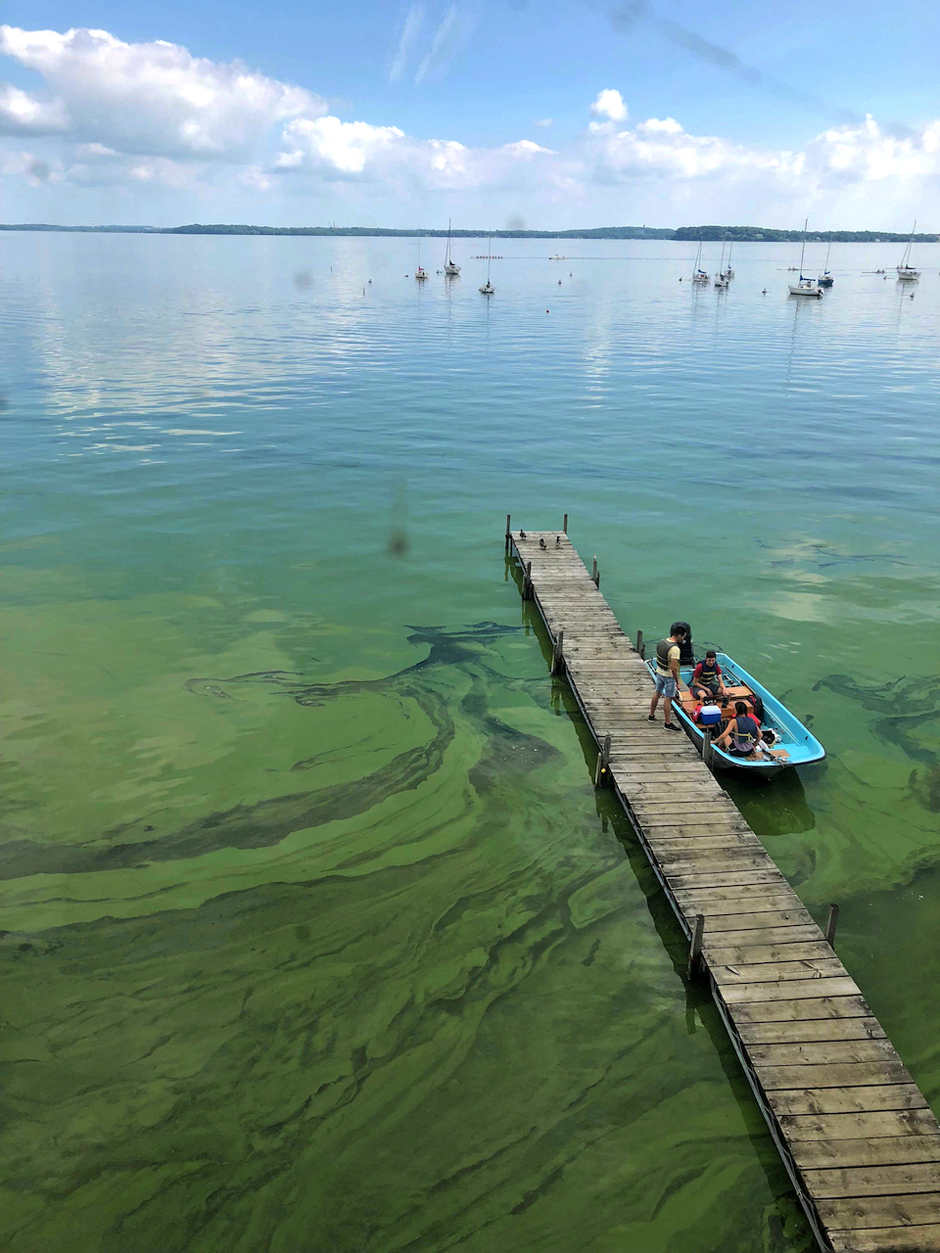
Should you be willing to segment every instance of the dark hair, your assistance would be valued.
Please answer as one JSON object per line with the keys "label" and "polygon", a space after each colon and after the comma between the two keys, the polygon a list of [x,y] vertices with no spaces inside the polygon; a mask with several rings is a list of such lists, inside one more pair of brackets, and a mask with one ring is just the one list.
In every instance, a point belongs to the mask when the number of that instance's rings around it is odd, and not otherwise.
{"label": "dark hair", "polygon": [[716,658],[717,656],[715,649],[708,649],[705,654],[706,658]]}
{"label": "dark hair", "polygon": [[689,634],[687,624],[680,622],[675,622],[671,625],[670,632],[671,636],[681,635],[685,636]]}
{"label": "dark hair", "polygon": [[743,701],[737,701],[735,704],[735,712],[739,715],[748,715],[749,711],[748,707]]}

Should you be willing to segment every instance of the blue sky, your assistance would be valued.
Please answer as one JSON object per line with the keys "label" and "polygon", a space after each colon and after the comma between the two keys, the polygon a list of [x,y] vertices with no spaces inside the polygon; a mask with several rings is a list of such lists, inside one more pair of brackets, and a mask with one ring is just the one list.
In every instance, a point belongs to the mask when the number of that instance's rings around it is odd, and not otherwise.
{"label": "blue sky", "polygon": [[311,6],[280,0],[260,6],[235,0],[224,8],[180,3],[15,0],[5,6],[0,34],[0,165],[6,221],[177,223],[187,221],[235,220],[287,224],[439,225],[449,214],[462,224],[562,227],[618,224],[681,225],[713,220],[791,226],[808,213],[816,224],[906,230],[916,215],[924,229],[940,229],[929,213],[940,182],[940,106],[933,85],[940,10],[919,2],[894,13],[879,5],[793,3],[758,7],[725,1],[706,10],[687,2],[656,6],[640,0],[514,0],[499,4],[450,0]]}

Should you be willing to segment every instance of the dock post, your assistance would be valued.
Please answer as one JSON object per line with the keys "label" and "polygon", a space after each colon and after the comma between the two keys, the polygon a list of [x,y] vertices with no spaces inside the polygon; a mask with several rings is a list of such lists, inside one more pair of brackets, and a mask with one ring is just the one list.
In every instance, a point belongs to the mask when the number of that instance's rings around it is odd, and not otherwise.
{"label": "dock post", "polygon": [[533,599],[533,586],[531,578],[532,566],[532,561],[530,560],[526,563],[524,576],[522,596],[523,600],[529,600]]}
{"label": "dock post", "polygon": [[645,649],[643,635],[643,631],[638,629],[636,640],[636,651],[641,658],[641,659],[645,659]]}
{"label": "dock post", "polygon": [[568,515],[566,512],[564,515],[563,527],[563,531],[567,536],[568,524]]}
{"label": "dock post", "polygon": [[711,736],[709,727],[704,730],[704,737],[702,747],[702,756],[704,764],[711,770],[714,770],[715,751],[714,742]]}
{"label": "dock post", "polygon": [[698,913],[694,919],[690,945],[688,968],[687,976],[690,980],[701,973],[701,954],[705,921],[704,915]]}
{"label": "dock post", "polygon": [[840,909],[838,904],[830,903],[825,933],[825,940],[833,949]]}
{"label": "dock post", "polygon": [[511,540],[510,515],[508,512],[506,518],[505,547],[506,551],[508,552],[510,548]]}
{"label": "dock post", "polygon": [[596,587],[599,587],[599,574],[597,564],[597,558],[594,554],[592,565],[592,570],[591,577]]}
{"label": "dock post", "polygon": [[607,784],[611,747],[611,736],[608,732],[604,737],[600,750],[598,753],[594,781],[595,787],[603,786]]}
{"label": "dock post", "polygon": [[554,675],[562,673],[564,669],[563,649],[564,637],[564,631],[560,630],[554,643],[551,672]]}

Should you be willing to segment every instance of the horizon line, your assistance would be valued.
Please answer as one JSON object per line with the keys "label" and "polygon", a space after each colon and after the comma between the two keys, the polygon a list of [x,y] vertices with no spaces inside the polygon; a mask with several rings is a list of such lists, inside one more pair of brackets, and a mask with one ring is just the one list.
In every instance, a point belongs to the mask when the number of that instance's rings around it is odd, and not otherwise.
{"label": "horizon line", "polygon": [[0,231],[92,233],[255,235],[365,237],[446,238],[449,234],[455,238],[532,239],[654,239],[681,242],[694,242],[699,239],[715,242],[790,242],[804,238],[810,242],[896,242],[910,239],[922,243],[938,242],[940,236],[930,232],[912,233],[870,229],[811,231],[797,229],[709,224],[681,227],[613,226],[548,230],[524,228],[485,229],[393,228],[370,226],[271,226],[237,223],[194,223],[168,227],[126,224],[101,224],[73,225],[34,222],[0,224]]}

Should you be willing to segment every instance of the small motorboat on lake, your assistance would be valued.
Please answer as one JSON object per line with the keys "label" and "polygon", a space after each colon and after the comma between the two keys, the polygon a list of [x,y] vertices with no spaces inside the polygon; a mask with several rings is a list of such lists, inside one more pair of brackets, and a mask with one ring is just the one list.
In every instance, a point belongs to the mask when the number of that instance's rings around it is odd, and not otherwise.
{"label": "small motorboat on lake", "polygon": [[[714,768],[740,770],[751,774],[774,775],[788,768],[820,761],[825,758],[825,749],[806,727],[784,705],[728,655],[718,652],[717,659],[722,671],[722,679],[731,701],[726,711],[728,717],[734,717],[734,702],[739,699],[751,705],[751,698],[758,696],[763,706],[759,720],[762,729],[767,727],[774,732],[775,742],[768,755],[742,757],[715,747],[713,763]],[[692,717],[699,704],[689,689],[694,667],[690,665],[680,665],[680,694],[673,705],[673,715],[702,753],[706,735],[712,736],[712,728],[700,726]],[[652,678],[655,674],[655,661],[646,661]]]}

